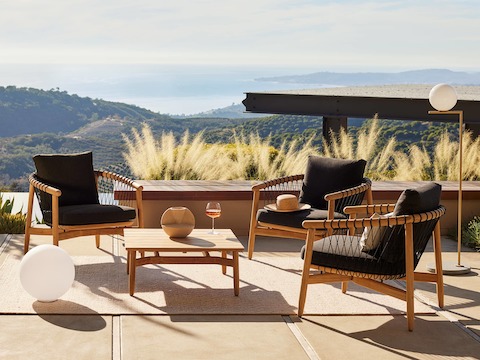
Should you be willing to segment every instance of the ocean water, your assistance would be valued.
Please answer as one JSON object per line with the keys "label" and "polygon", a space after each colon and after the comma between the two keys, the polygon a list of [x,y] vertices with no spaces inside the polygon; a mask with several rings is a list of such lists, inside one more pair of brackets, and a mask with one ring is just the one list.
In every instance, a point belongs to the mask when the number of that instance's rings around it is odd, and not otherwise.
{"label": "ocean water", "polygon": [[255,78],[286,75],[308,74],[321,69],[265,66],[193,65],[65,65],[51,64],[0,64],[0,86],[32,87],[46,90],[57,89],[81,96],[121,102],[135,105],[165,114],[192,114],[240,103],[245,97],[244,92],[280,90],[320,87],[320,85],[288,84],[256,81]]}

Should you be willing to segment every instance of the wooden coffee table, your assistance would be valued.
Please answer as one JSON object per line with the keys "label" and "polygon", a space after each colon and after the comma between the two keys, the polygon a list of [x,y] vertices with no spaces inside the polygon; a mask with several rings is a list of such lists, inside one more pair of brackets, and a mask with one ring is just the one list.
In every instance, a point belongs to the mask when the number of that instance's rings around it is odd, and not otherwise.
{"label": "wooden coffee table", "polygon": [[[239,260],[238,253],[245,249],[230,229],[215,229],[220,234],[216,235],[208,234],[209,229],[194,229],[188,237],[184,238],[170,238],[161,228],[126,228],[124,232],[125,246],[128,256],[127,260],[129,277],[129,293],[133,296],[135,289],[135,275],[136,267],[148,264],[217,264],[221,265],[223,274],[226,274],[226,267],[230,265],[233,269],[234,291],[235,296],[239,296]],[[179,253],[178,255],[166,256],[161,253]],[[210,252],[220,252],[220,256],[211,256]],[[188,253],[202,253],[203,255],[189,256]],[[152,256],[145,256],[145,252],[153,252]],[[137,252],[141,254],[137,259]],[[227,256],[230,252],[232,257]]]}

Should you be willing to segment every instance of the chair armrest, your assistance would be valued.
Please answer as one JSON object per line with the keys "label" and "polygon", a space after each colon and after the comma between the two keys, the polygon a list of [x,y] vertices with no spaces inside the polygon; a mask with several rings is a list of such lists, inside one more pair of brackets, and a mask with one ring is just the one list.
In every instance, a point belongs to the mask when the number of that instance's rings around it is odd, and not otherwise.
{"label": "chair armrest", "polygon": [[116,181],[121,182],[127,185],[131,186],[136,189],[143,190],[143,186],[137,183],[133,180],[121,175],[107,171],[98,170],[94,170],[96,178],[101,177],[99,176],[106,178]]}
{"label": "chair armrest", "polygon": [[49,185],[42,182],[35,174],[31,174],[29,177],[29,183],[35,188],[41,191],[49,194],[56,197],[60,197],[61,195],[61,190]]}
{"label": "chair armrest", "polygon": [[335,211],[344,213],[344,209],[347,207],[358,206],[366,196],[367,204],[371,204],[373,202],[372,198],[371,185],[371,181],[367,178],[363,178],[362,183],[354,187],[345,189],[332,193],[325,195],[324,197],[327,202],[328,219],[333,219]]}
{"label": "chair armrest", "polygon": [[344,208],[344,213],[348,215],[351,215],[361,213],[372,213],[376,212],[381,214],[384,213],[392,212],[394,210],[395,204],[375,204],[373,205],[366,205],[348,206]]}
{"label": "chair armrest", "polygon": [[[445,214],[445,208],[441,204],[437,209],[427,212],[409,215],[404,215],[392,216],[385,218],[374,218],[376,219],[368,218],[345,219],[321,220],[307,220],[303,221],[302,226],[307,229],[331,230],[342,229],[353,229],[351,228],[360,229],[366,227],[377,227],[401,225],[412,223],[417,223],[429,221],[436,218],[439,218]],[[375,206],[381,206],[380,204]]]}
{"label": "chair armrest", "polygon": [[277,185],[288,182],[294,181],[303,180],[304,176],[304,174],[298,174],[300,175],[295,175],[287,176],[270,180],[265,181],[261,183],[253,185],[252,187],[252,191],[259,191],[263,189]]}
{"label": "chair armrest", "polygon": [[366,179],[363,183],[357,186],[350,188],[331,193],[325,195],[324,198],[327,202],[332,200],[336,200],[348,197],[357,194],[367,191],[371,186],[371,181]]}
{"label": "chair armrest", "polygon": [[373,219],[369,218],[344,219],[340,220],[339,219],[329,220],[307,220],[303,221],[302,226],[307,229],[329,230],[346,229],[362,229],[365,227],[375,227],[388,226],[401,225],[414,222],[414,215],[401,215],[399,216],[394,216],[386,218],[377,218]]}
{"label": "chair armrest", "polygon": [[130,188],[127,192],[131,191],[135,193],[134,198],[123,199],[127,201],[131,200],[135,200],[135,204],[129,205],[136,208],[137,214],[138,223],[138,227],[142,228],[144,227],[143,208],[143,197],[142,193],[144,187],[133,180],[121,175],[107,171],[95,170],[95,174],[98,184],[98,179],[101,178],[108,179],[109,181],[116,182],[124,184]]}

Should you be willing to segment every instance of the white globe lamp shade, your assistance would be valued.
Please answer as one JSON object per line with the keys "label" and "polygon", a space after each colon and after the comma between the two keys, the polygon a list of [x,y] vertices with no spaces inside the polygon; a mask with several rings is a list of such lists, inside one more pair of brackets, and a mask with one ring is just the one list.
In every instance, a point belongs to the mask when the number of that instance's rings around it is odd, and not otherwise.
{"label": "white globe lamp shade", "polygon": [[75,270],[73,262],[71,258],[66,251],[57,246],[44,244],[35,247],[26,254],[21,261],[19,274],[21,283],[26,292],[36,299],[41,302],[51,302],[57,300],[69,290],[73,283],[75,275]]}
{"label": "white globe lamp shade", "polygon": [[457,94],[454,88],[447,84],[436,84],[431,90],[429,94],[429,100],[432,107],[439,111],[448,111],[452,109],[456,105],[457,101]]}

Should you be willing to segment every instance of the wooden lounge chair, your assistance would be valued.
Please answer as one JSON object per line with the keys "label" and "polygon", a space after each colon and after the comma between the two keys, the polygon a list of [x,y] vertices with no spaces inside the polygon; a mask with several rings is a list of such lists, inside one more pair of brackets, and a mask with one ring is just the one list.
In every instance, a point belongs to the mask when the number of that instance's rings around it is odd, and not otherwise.
{"label": "wooden lounge chair", "polygon": [[[250,260],[253,255],[256,236],[261,235],[274,237],[295,238],[305,241],[307,230],[301,225],[304,220],[347,219],[343,210],[346,206],[359,205],[366,198],[368,204],[372,204],[371,181],[363,176],[366,160],[350,160],[326,158],[310,155],[305,174],[284,177],[263,182],[252,187],[253,197],[249,234],[248,255]],[[307,204],[312,207],[306,210],[287,212],[278,212],[263,208],[275,202],[278,195],[287,193],[299,196],[299,202]],[[325,236],[326,232],[316,232],[317,239]]]}
{"label": "wooden lounge chair", "polygon": [[[304,261],[298,311],[299,316],[303,316],[308,284],[342,282],[342,292],[346,293],[348,281],[352,281],[360,285],[395,297],[406,301],[407,319],[408,330],[412,331],[414,323],[414,281],[436,282],[438,302],[441,308],[444,304],[444,296],[441,251],[440,228],[439,218],[445,214],[445,208],[439,204],[441,191],[441,186],[433,182],[418,188],[405,190],[395,205],[373,205],[349,207],[344,211],[351,216],[349,220],[304,221],[303,225],[308,231],[306,244],[301,255]],[[429,273],[414,271],[433,233],[436,273]],[[406,290],[384,283],[384,280],[393,280],[401,279],[406,281]],[[335,234],[315,242],[315,231],[335,231]],[[360,218],[358,214],[375,213],[370,217]],[[392,212],[387,215],[380,215],[386,212]]]}
{"label": "wooden lounge chair", "polygon": [[[93,158],[91,152],[77,154],[63,155],[37,155],[33,158],[37,171],[29,177],[30,186],[29,191],[28,209],[26,221],[24,249],[25,254],[29,249],[30,238],[31,234],[52,235],[54,245],[59,245],[59,241],[81,236],[95,235],[97,248],[100,246],[100,235],[123,235],[123,228],[135,226],[143,227],[142,186],[127,178],[107,171],[94,171],[93,166]],[[43,221],[48,227],[35,224],[33,205],[36,194],[43,216]]]}

